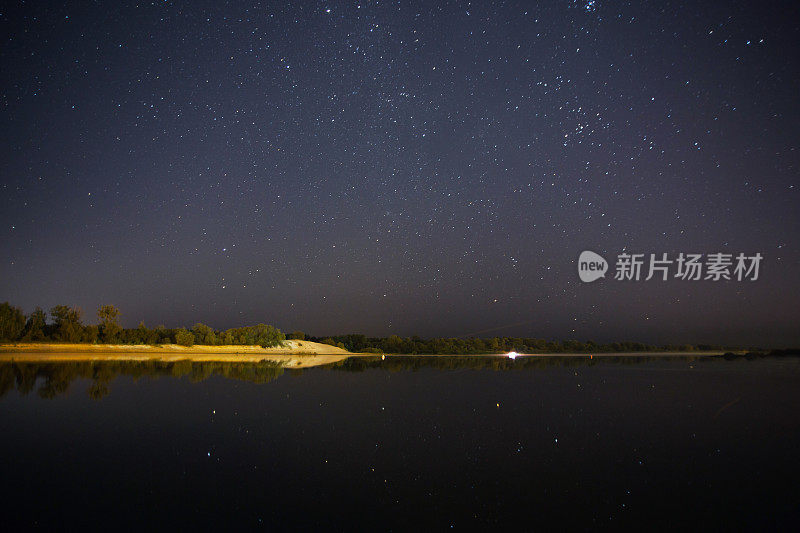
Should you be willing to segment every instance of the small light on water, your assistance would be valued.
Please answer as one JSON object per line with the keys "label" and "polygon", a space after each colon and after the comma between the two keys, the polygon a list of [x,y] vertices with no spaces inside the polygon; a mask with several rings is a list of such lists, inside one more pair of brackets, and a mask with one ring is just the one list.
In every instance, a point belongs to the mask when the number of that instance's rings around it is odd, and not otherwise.
{"label": "small light on water", "polygon": [[512,351],[507,354],[507,356],[511,359],[515,359],[518,355],[518,353],[514,351]]}

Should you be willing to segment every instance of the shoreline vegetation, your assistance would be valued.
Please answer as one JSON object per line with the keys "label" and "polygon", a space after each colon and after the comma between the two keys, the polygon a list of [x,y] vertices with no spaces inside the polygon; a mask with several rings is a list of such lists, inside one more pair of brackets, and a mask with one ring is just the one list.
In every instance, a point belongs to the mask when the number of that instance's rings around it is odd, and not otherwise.
{"label": "shoreline vegetation", "polygon": [[[324,357],[327,362],[339,361],[349,356],[393,355],[448,356],[504,355],[508,354],[552,356],[692,355],[705,356],[751,353],[770,353],[779,355],[780,350],[765,351],[760,349],[703,344],[695,345],[652,345],[636,342],[599,343],[589,340],[547,340],[539,338],[505,337],[481,338],[477,337],[424,339],[416,336],[402,338],[396,335],[385,337],[369,337],[359,334],[318,337],[295,331],[287,335],[274,326],[265,324],[218,330],[199,322],[190,328],[147,327],[142,321],[136,328],[123,328],[119,323],[120,312],[114,305],[101,305],[96,312],[98,324],[84,325],[82,311],[76,307],[58,305],[50,309],[49,314],[38,307],[28,316],[22,310],[5,302],[0,305],[0,360],[64,361],[96,360],[227,361],[256,362],[263,360],[281,361],[287,357]],[[321,360],[299,365],[326,364]],[[297,366],[297,360],[286,360],[289,364]]]}

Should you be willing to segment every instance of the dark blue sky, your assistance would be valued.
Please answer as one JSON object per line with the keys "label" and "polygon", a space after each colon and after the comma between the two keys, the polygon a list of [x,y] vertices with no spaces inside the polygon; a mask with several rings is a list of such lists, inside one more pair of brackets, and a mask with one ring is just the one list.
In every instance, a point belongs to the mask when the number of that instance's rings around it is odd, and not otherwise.
{"label": "dark blue sky", "polygon": [[[90,322],[102,302],[119,306],[124,325],[188,325],[200,321],[219,328],[263,322],[320,335],[353,332],[426,336],[501,335],[656,342],[715,342],[781,345],[800,343],[797,296],[800,291],[798,167],[800,162],[799,6],[791,2],[559,2],[542,3],[300,2],[291,5],[200,2],[13,4],[1,12],[2,138],[0,145],[0,297],[28,311],[61,303],[80,306]],[[577,255],[588,248],[614,262],[618,253],[760,253],[764,256],[758,281],[615,281],[612,276],[587,285],[577,278]]]}

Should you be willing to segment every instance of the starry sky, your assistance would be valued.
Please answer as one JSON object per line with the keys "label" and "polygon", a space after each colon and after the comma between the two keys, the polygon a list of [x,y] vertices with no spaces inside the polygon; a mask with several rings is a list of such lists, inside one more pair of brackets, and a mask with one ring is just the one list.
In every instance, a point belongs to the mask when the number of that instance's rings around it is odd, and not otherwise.
{"label": "starry sky", "polygon": [[[219,329],[262,322],[319,335],[357,332],[379,336],[527,336],[605,341],[744,343],[773,347],[800,343],[800,276],[798,171],[800,163],[800,14],[794,2],[562,2],[275,2],[13,3],[1,11],[0,296],[27,311],[63,303],[81,307],[90,323],[99,304],[118,305],[124,326],[209,324]],[[594,250],[613,264],[619,253],[762,253],[758,281],[653,280],[580,282],[576,259],[582,250]]]}

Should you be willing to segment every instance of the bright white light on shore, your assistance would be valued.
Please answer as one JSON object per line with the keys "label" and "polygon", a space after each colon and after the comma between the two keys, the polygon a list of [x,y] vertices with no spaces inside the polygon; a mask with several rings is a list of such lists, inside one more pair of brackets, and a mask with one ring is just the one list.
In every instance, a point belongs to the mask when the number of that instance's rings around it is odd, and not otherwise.
{"label": "bright white light on shore", "polygon": [[516,353],[518,352],[512,351],[507,354],[507,355],[509,358],[514,359],[520,354]]}

